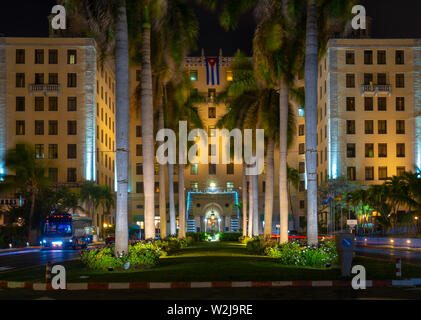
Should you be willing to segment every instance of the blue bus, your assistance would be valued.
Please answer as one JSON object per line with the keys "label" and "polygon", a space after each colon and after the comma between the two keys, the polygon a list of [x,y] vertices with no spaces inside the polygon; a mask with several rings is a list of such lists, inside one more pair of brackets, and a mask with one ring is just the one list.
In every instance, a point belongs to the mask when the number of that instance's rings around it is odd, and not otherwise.
{"label": "blue bus", "polygon": [[73,216],[67,213],[58,213],[54,212],[47,217],[44,223],[43,228],[42,237],[40,243],[43,248],[62,249],[73,249],[86,248],[93,238],[92,219],[85,217]]}

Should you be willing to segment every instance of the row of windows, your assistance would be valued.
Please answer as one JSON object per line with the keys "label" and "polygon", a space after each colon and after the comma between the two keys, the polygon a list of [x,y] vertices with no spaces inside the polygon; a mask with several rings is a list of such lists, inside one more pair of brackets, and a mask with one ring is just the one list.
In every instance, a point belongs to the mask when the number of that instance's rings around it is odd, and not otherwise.
{"label": "row of windows", "polygon": [[[367,181],[371,181],[375,180],[375,167],[365,167],[364,170],[364,179]],[[389,178],[388,171],[388,167],[378,167],[378,180],[385,180]],[[347,175],[349,180],[352,181],[356,181],[357,179],[357,172],[356,167],[347,167]],[[398,167],[396,168],[397,176],[401,176],[405,172],[406,168],[404,167]]]}
{"label": "row of windows", "polygon": [[[104,95],[104,90],[102,86],[100,88],[99,83],[97,80],[97,85],[96,89],[98,96],[100,93],[101,98],[105,103],[112,111],[114,114],[115,110],[115,105],[110,94],[110,96],[108,96],[108,92],[106,90]],[[114,90],[114,86],[113,84],[113,88]]]}
{"label": "row of windows", "polygon": [[[51,96],[47,98],[48,104],[48,111],[54,111],[54,112],[59,110],[59,101],[57,96]],[[34,111],[45,111],[45,103],[46,97],[34,97]],[[16,97],[15,110],[18,112],[24,112],[26,109],[26,98],[23,96]],[[67,97],[67,111],[72,112],[77,111],[77,97]]]}
{"label": "row of windows", "polygon": [[[47,153],[48,151],[48,159],[58,159],[59,157],[58,144],[50,144],[49,143]],[[67,159],[77,159],[77,145],[75,144],[68,144],[67,147]],[[35,144],[35,155],[36,159],[45,159],[45,149],[44,144]]]}
{"label": "row of windows", "polygon": [[[43,49],[35,49],[34,54],[34,64],[44,64],[45,50]],[[57,49],[48,49],[48,64],[59,64],[58,56],[59,57]],[[16,64],[26,64],[26,49],[16,49]],[[67,64],[73,65],[77,63],[77,50],[67,50]]]}
{"label": "row of windows", "polygon": [[113,133],[115,133],[115,128],[114,121],[112,121],[111,116],[109,117],[107,112],[105,112],[105,117],[104,115],[104,111],[102,107],[101,110],[101,115],[99,113],[100,107],[99,109],[99,104],[97,104],[97,117],[99,117],[100,116],[102,122],[105,122],[105,125],[108,126],[109,130],[112,130]]}
{"label": "row of windows", "polygon": [[[355,88],[356,86],[356,75],[354,74],[349,73],[347,74],[346,75],[346,88]],[[398,88],[405,88],[405,74],[401,73],[395,75],[395,87]],[[372,73],[364,73],[364,85],[368,86],[369,85],[373,85],[374,83],[374,78]],[[387,85],[387,77],[385,73],[379,73],[377,76],[377,85]]]}
{"label": "row of windows", "polygon": [[[378,97],[377,100],[377,110],[380,111],[387,111],[388,99],[385,97]],[[351,112],[356,111],[356,101],[355,97],[347,97],[346,100],[346,111],[347,111]],[[367,111],[374,111],[374,97],[365,97],[364,100],[364,110]],[[405,111],[405,97],[396,97],[395,104],[396,111]]]}
{"label": "row of windows", "polygon": [[[16,120],[16,135],[21,136],[26,134],[26,124],[25,120]],[[58,135],[58,120],[48,120],[48,135]],[[77,135],[77,120],[67,120],[67,135]],[[44,135],[44,129],[45,125],[44,120],[35,120],[34,124],[35,130],[35,135]]]}
{"label": "row of windows", "polygon": [[[379,143],[378,146],[378,157],[381,158],[387,158],[388,156],[388,144],[386,143]],[[365,146],[365,157],[368,158],[374,158],[375,156],[375,144],[371,143],[366,143]],[[404,158],[406,155],[405,149],[405,144],[403,143],[397,143],[396,146],[396,157],[399,158]],[[356,144],[354,143],[351,143],[347,144],[347,158],[356,158]]]}
{"label": "row of windows", "polygon": [[[190,175],[198,175],[198,164],[191,164],[190,167]],[[229,175],[234,175],[234,164],[227,164],[226,167],[226,174]],[[137,163],[136,166],[136,175],[143,175],[143,167],[142,163]],[[208,170],[209,174],[215,175],[216,173],[216,164],[209,164],[208,166]],[[159,164],[155,164],[155,175],[159,175]],[[177,170],[174,170],[174,174],[177,174]]]}
{"label": "row of windows", "polygon": [[[377,50],[377,64],[379,65],[383,65],[387,64],[387,54],[386,50]],[[405,52],[402,50],[396,50],[395,53],[395,64],[397,65],[401,65],[405,64]],[[365,50],[364,53],[364,64],[367,65],[372,65],[374,62],[374,55],[372,50]],[[345,61],[347,65],[354,65],[355,63],[355,51],[354,51],[349,50],[345,52]]]}
{"label": "row of windows", "polygon": [[[194,82],[195,82],[199,81],[198,72],[198,70],[190,70],[190,80]],[[227,70],[226,73],[226,81],[230,82],[233,81],[233,73],[231,70]],[[137,73],[137,75],[137,81],[140,81],[140,70],[138,75]]]}
{"label": "row of windows", "polygon": [[[351,135],[357,134],[356,133],[356,121],[354,120],[347,120],[346,123],[346,134]],[[364,133],[367,134],[374,134],[374,120],[364,120]],[[377,123],[378,130],[378,134],[386,134],[388,133],[387,126],[387,120],[378,120]],[[396,134],[405,134],[405,120],[396,120]]]}
{"label": "row of windows", "polygon": [[105,146],[110,148],[111,150],[115,150],[115,145],[114,140],[113,142],[110,135],[109,137],[107,133],[105,133],[105,138],[104,136],[104,131],[102,130],[103,129],[99,130],[99,126],[97,126],[97,140],[100,140],[102,144],[103,143],[105,142]]}
{"label": "row of windows", "polygon": [[[67,73],[67,88],[76,88],[77,86],[77,74],[75,73]],[[16,73],[16,88],[25,88],[26,84],[25,73]],[[43,85],[44,83],[44,74],[42,73],[36,73],[35,76],[35,84],[39,85]],[[58,83],[58,74],[56,73],[50,73],[49,76],[49,84],[53,85],[57,85]]]}

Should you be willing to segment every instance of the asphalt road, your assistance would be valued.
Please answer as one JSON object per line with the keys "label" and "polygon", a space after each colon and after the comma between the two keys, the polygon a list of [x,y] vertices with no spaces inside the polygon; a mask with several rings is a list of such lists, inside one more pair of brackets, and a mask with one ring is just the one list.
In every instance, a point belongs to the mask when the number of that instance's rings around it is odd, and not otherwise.
{"label": "asphalt road", "polygon": [[23,249],[18,251],[4,252],[0,252],[0,272],[2,272],[32,267],[42,265],[46,265],[48,261],[53,264],[64,261],[74,259],[79,257],[79,252],[74,250],[53,250],[31,249]]}
{"label": "asphalt road", "polygon": [[413,264],[421,265],[421,249],[408,249],[406,250],[402,248],[375,247],[374,247],[356,247],[356,254],[359,256],[363,256],[367,257],[378,258],[392,261],[396,261],[396,259],[401,258],[403,262]]}

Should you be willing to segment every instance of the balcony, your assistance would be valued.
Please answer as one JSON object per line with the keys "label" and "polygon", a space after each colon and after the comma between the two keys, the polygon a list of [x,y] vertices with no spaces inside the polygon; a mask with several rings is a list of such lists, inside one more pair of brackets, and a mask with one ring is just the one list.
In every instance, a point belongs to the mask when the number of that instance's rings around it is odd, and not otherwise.
{"label": "balcony", "polygon": [[29,91],[31,96],[35,94],[42,94],[45,96],[47,96],[51,94],[56,95],[61,95],[61,88],[60,84],[32,84],[30,85],[29,86]]}
{"label": "balcony", "polygon": [[361,92],[362,96],[368,95],[372,95],[376,96],[379,94],[386,94],[390,96],[391,94],[391,85],[362,85],[361,88]]}

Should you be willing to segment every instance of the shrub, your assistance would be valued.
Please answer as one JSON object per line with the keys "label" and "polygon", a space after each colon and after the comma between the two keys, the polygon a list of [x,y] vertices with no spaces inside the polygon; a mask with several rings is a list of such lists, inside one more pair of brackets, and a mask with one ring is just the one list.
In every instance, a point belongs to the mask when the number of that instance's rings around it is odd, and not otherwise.
{"label": "shrub", "polygon": [[222,241],[238,241],[241,236],[242,238],[242,233],[236,232],[224,232],[219,234],[219,240]]}
{"label": "shrub", "polygon": [[204,232],[190,232],[186,233],[186,236],[192,238],[194,242],[202,242],[206,241],[207,237],[207,234]]}

